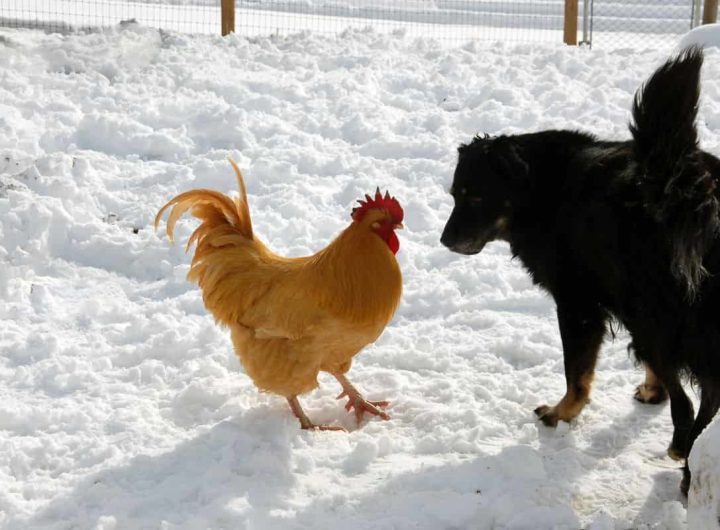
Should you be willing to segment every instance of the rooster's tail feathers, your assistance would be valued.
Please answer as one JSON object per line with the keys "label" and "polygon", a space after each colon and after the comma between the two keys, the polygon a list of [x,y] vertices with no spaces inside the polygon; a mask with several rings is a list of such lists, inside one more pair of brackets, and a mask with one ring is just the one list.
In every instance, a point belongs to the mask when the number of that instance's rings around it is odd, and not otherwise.
{"label": "rooster's tail feathers", "polygon": [[184,213],[190,210],[192,215],[202,221],[190,237],[187,244],[188,249],[195,242],[201,239],[212,230],[222,227],[227,227],[229,233],[239,233],[249,239],[253,239],[252,224],[248,205],[246,187],[240,169],[234,161],[229,159],[236,175],[240,192],[240,196],[235,200],[217,191],[206,189],[198,189],[179,194],[162,207],[155,218],[154,224],[157,229],[164,213],[171,208],[167,223],[166,230],[168,237],[172,242],[175,224]]}
{"label": "rooster's tail feathers", "polygon": [[235,202],[239,221],[243,228],[243,234],[251,240],[253,237],[252,223],[248,204],[246,187],[244,179],[238,166],[233,159],[229,159],[230,162],[235,172],[238,184],[240,195]]}

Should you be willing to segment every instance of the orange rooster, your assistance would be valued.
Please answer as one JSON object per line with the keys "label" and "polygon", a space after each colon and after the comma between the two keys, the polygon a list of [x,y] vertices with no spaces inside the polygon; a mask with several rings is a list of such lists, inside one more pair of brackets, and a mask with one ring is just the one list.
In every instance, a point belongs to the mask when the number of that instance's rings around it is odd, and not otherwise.
{"label": "orange rooster", "polygon": [[173,205],[167,223],[167,235],[172,240],[175,223],[188,210],[202,222],[189,238],[187,247],[197,244],[188,277],[201,287],[205,305],[217,321],[230,328],[234,348],[245,370],[259,389],[286,397],[303,429],[342,430],[338,427],[313,424],[303,411],[297,396],[317,387],[317,372],[324,371],[334,375],[344,390],[337,398],[348,397],[347,411],[354,408],[358,423],[366,411],[387,420],[389,416],[382,410],[389,402],[368,402],[344,375],[350,368],[352,359],[363,347],[377,339],[392,317],[399,303],[402,289],[402,277],[395,255],[400,246],[394,230],[402,228],[403,210],[396,199],[378,191],[352,211],[352,223],[328,246],[310,257],[286,258],[273,253],[254,235],[244,181],[238,166],[232,161],[241,195],[235,200],[217,191],[201,189],[181,193],[162,207],[155,219],[156,229],[164,212]]}

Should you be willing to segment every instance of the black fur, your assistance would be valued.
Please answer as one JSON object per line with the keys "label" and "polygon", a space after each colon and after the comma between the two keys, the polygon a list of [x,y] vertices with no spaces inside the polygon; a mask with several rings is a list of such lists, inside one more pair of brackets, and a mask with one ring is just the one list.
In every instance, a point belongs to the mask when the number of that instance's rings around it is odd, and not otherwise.
{"label": "black fur", "polygon": [[[631,141],[609,142],[581,132],[553,130],[512,136],[478,137],[460,149],[452,190],[455,206],[440,241],[456,253],[475,254],[490,240],[507,240],[535,281],[555,298],[564,354],[568,391],[557,407],[539,407],[536,411],[548,425],[577,414],[587,399],[598,350],[612,317],[622,323],[631,334],[636,357],[653,371],[670,395],[674,432],[670,449],[675,455],[686,456],[693,442],[720,407],[720,280],[719,193],[720,159],[699,149],[695,126],[703,52],[693,48],[659,68],[635,97]],[[689,373],[702,391],[698,418],[680,383],[681,374]],[[686,465],[683,489],[687,490],[689,475]]]}
{"label": "black fur", "polygon": [[699,93],[699,81],[703,55],[697,48],[690,48],[676,60],[667,63],[656,71],[642,90],[636,96],[633,107],[634,124],[629,125],[634,141],[633,148],[639,164],[638,175],[645,183],[644,188],[647,208],[664,227],[672,249],[672,273],[685,283],[689,296],[693,297],[706,273],[702,260],[718,231],[718,201],[715,195],[707,192],[714,190],[716,181],[704,165],[703,152],[699,150],[695,125]]}

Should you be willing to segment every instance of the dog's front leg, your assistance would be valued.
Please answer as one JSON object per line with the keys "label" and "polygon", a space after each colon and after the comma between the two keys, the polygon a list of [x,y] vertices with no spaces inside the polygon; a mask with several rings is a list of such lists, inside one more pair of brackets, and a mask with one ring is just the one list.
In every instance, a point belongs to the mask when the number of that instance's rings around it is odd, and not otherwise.
{"label": "dog's front leg", "polygon": [[582,307],[556,299],[558,319],[562,342],[567,389],[562,399],[554,406],[543,405],[535,409],[535,412],[545,425],[555,427],[560,419],[568,422],[579,414],[589,399],[597,356],[606,330],[606,315],[597,304],[594,308]]}

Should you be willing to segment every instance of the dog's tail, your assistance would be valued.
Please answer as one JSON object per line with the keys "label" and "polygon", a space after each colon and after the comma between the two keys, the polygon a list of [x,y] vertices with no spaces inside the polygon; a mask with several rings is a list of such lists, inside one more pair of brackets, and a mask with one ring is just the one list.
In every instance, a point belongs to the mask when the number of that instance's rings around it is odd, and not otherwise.
{"label": "dog's tail", "polygon": [[720,227],[718,199],[715,192],[715,180],[703,161],[702,153],[699,149],[695,122],[698,108],[700,73],[703,61],[702,49],[691,47],[660,67],[636,94],[633,109],[633,122],[629,125],[634,141],[635,156],[640,166],[641,184],[646,207],[664,229],[671,252],[673,274],[685,287],[689,296],[693,297],[707,272],[703,265],[703,258],[716,236]]}

